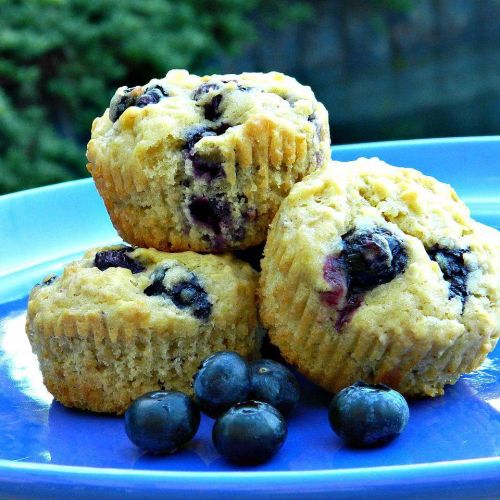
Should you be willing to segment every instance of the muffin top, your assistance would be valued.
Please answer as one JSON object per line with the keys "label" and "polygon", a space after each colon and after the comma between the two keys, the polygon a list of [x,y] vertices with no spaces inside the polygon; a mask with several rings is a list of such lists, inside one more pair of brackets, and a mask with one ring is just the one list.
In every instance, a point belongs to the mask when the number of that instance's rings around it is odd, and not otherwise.
{"label": "muffin top", "polygon": [[[373,322],[379,308],[369,306],[390,302],[400,314],[379,317],[384,329],[417,330],[411,310],[427,319],[434,317],[447,321],[454,320],[470,329],[487,311],[489,319],[488,330],[496,321],[497,336],[500,328],[500,271],[494,261],[500,257],[500,237],[498,232],[471,220],[469,210],[450,186],[412,169],[393,167],[377,159],[362,159],[352,162],[332,162],[294,187],[282,206],[273,224],[281,229],[280,237],[289,239],[301,253],[304,266],[318,291],[325,292],[324,301],[342,310],[341,302],[360,295],[356,308],[364,304],[365,313]],[[343,327],[352,317],[349,310],[349,318],[337,318],[337,329]],[[457,333],[464,327],[457,325]],[[343,305],[351,309],[354,304]]]}
{"label": "muffin top", "polygon": [[329,158],[330,150],[328,115],[323,105],[317,102],[311,89],[280,73],[244,73],[240,75],[216,75],[199,77],[182,70],[172,70],[162,79],[155,79],[142,87],[120,88],[111,100],[110,107],[103,116],[94,120],[91,139],[87,147],[88,167],[104,200],[113,223],[124,240],[141,247],[153,247],[161,250],[215,252],[246,248],[263,242],[269,225],[281,202],[294,184]]}
{"label": "muffin top", "polygon": [[171,133],[178,136],[179,140],[185,140],[182,125],[188,126],[195,123],[206,126],[208,137],[213,137],[224,133],[228,128],[240,125],[259,113],[265,113],[270,118],[302,127],[314,127],[315,111],[324,112],[324,107],[317,102],[311,89],[298,83],[294,78],[276,72],[266,73],[249,73],[205,76],[201,77],[190,74],[185,70],[170,70],[163,79],[153,79],[144,86],[120,87],[111,100],[110,105],[102,117],[95,120],[93,127],[94,133],[105,134],[112,129],[115,133],[132,128],[140,118],[148,117],[152,120],[168,121],[161,128],[165,131],[171,125]]}
{"label": "muffin top", "polygon": [[66,266],[60,277],[50,277],[33,289],[30,298],[28,314],[41,333],[48,335],[75,334],[74,329],[52,328],[63,324],[69,319],[83,322],[89,320],[89,335],[109,335],[111,339],[133,337],[137,329],[154,328],[159,336],[183,337],[196,336],[201,328],[230,327],[240,321],[255,322],[255,296],[256,274],[248,264],[239,261],[229,255],[199,255],[192,252],[168,254],[151,249],[132,248],[122,245],[89,250],[83,258]]}

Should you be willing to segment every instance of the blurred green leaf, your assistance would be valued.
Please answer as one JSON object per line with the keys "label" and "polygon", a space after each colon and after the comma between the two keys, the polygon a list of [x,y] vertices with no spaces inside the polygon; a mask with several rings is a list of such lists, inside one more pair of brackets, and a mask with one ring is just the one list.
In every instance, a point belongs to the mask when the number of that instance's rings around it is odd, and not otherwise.
{"label": "blurred green leaf", "polygon": [[213,0],[209,2],[198,0],[149,0],[143,3],[132,0],[0,0],[0,193],[86,176],[85,163],[85,147],[93,117],[102,114],[117,86],[144,84],[151,78],[163,76],[170,68],[186,68],[193,72],[204,73],[210,69],[215,58],[226,53],[236,54],[254,35],[256,20],[263,14],[268,22],[279,20],[281,26],[310,12],[301,1],[270,0]]}

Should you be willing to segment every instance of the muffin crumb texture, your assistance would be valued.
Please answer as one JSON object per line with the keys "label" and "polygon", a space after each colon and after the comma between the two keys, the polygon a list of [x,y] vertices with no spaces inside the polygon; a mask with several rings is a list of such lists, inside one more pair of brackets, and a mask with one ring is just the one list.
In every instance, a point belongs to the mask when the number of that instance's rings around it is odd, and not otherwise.
{"label": "muffin crumb texture", "polygon": [[260,314],[265,327],[286,360],[295,365],[303,374],[330,391],[337,392],[358,380],[386,384],[408,395],[441,395],[445,385],[454,383],[461,374],[476,369],[496,344],[500,331],[500,237],[498,231],[471,220],[468,209],[449,186],[411,169],[393,167],[377,159],[361,159],[349,163],[332,162],[296,185],[282,205],[271,227],[264,253],[260,291]]}
{"label": "muffin crumb texture", "polygon": [[114,226],[125,241],[140,247],[151,247],[166,251],[192,251],[218,253],[231,249],[241,249],[260,244],[265,240],[268,227],[281,202],[295,183],[320,166],[330,157],[330,141],[327,110],[315,98],[311,89],[280,73],[244,73],[240,75],[216,75],[199,77],[182,70],[172,70],[162,79],[154,79],[144,86],[119,88],[111,100],[109,109],[92,124],[92,136],[87,148],[88,168],[105,203]]}
{"label": "muffin crumb texture", "polygon": [[199,255],[192,252],[169,254],[150,249],[116,246],[87,251],[83,259],[68,265],[60,277],[36,286],[30,295],[26,329],[33,350],[37,356],[46,386],[56,399],[67,406],[99,412],[123,413],[134,399],[147,392],[155,390],[178,390],[191,393],[191,379],[202,360],[215,351],[231,349],[249,358],[258,352],[259,344],[256,334],[256,309],[255,300],[257,273],[248,265],[230,256]]}

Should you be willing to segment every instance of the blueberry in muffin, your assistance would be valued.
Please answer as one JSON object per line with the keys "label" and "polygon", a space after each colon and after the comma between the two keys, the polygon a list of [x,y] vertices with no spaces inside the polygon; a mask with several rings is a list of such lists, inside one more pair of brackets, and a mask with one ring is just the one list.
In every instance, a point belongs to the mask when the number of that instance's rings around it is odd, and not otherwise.
{"label": "blueberry in muffin", "polygon": [[327,111],[315,98],[310,88],[300,84],[294,79],[279,73],[244,73],[240,75],[215,75],[199,77],[180,70],[172,70],[163,79],[155,79],[143,86],[119,88],[111,100],[109,109],[92,124],[92,136],[87,148],[88,168],[105,203],[113,223],[124,240],[134,245],[168,251],[190,250],[207,253],[246,248],[264,243],[268,227],[281,202],[295,183],[327,161],[330,155],[330,143]]}
{"label": "blueberry in muffin", "polygon": [[407,395],[439,395],[463,373],[476,369],[495,346],[500,334],[500,238],[499,232],[474,221],[465,205],[450,187],[411,169],[393,167],[378,159],[361,159],[349,163],[333,162],[296,184],[282,205],[271,226],[264,253],[260,286],[260,315],[272,341],[280,350],[283,357],[305,375],[333,393],[360,380],[372,384],[383,383]]}
{"label": "blueberry in muffin", "polygon": [[46,386],[56,399],[67,406],[99,412],[123,413],[133,400],[147,392],[161,390],[179,390],[190,394],[192,378],[202,360],[214,352],[230,349],[246,357],[255,355],[259,348],[255,298],[257,274],[250,266],[230,256],[201,255],[190,252],[171,254],[149,249],[116,246],[89,250],[82,259],[67,265],[59,279],[46,281],[32,290],[29,301],[26,329],[33,350],[37,356]]}

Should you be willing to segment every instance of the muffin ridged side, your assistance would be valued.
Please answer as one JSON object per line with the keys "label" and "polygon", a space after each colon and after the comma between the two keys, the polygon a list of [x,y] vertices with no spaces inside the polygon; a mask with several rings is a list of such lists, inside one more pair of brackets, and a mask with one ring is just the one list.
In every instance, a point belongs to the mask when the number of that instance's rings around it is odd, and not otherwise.
{"label": "muffin ridged side", "polygon": [[[82,260],[70,263],[53,283],[37,285],[30,294],[26,330],[33,350],[37,356],[46,386],[56,399],[67,406],[99,412],[123,413],[133,399],[150,390],[171,389],[191,392],[191,379],[203,359],[214,351],[230,349],[248,357],[257,353],[259,342],[256,333],[256,315],[255,294],[257,275],[249,266],[228,255],[220,256],[197,255],[191,252],[168,254],[154,250],[134,249],[128,254],[145,268],[134,275],[129,269],[113,267],[100,271],[94,264],[94,254],[105,249],[89,250]],[[166,295],[148,295],[144,293],[154,278],[154,271],[167,265],[170,273],[167,278],[173,288],[194,276],[197,284],[205,290],[211,313],[196,318],[191,307],[180,308]]]}
{"label": "muffin ridged side", "polygon": [[[500,233],[472,220],[466,207],[449,187],[410,169],[392,167],[377,160],[360,159],[346,164],[335,162],[296,185],[282,205],[271,227],[265,249],[260,285],[260,314],[273,342],[279,347],[282,355],[305,375],[332,392],[336,392],[359,379],[375,383],[385,383],[408,395],[440,395],[446,384],[454,383],[461,374],[476,369],[496,344],[500,331],[500,271],[495,264],[500,258]],[[391,280],[363,292],[360,304],[344,323],[339,323],[342,307],[335,304],[332,286],[327,280],[326,261],[343,255],[343,238],[356,227],[382,228],[401,241],[407,261],[405,269]],[[440,266],[430,255],[435,247],[468,250],[463,253],[464,264],[467,268],[467,295],[463,302],[452,294]]]}
{"label": "muffin ridged side", "polygon": [[[244,73],[240,75],[216,75],[199,77],[174,69],[164,79],[154,80],[140,89],[140,93],[159,85],[169,94],[157,102],[144,107],[130,106],[113,122],[108,110],[92,124],[92,137],[87,147],[88,168],[105,203],[113,224],[124,239],[134,245],[169,251],[221,252],[225,250],[247,248],[265,241],[267,228],[283,199],[294,184],[329,158],[330,139],[327,113],[310,89],[279,73]],[[206,109],[219,97],[220,115],[206,117]],[[200,96],[199,88],[210,88]]]}

